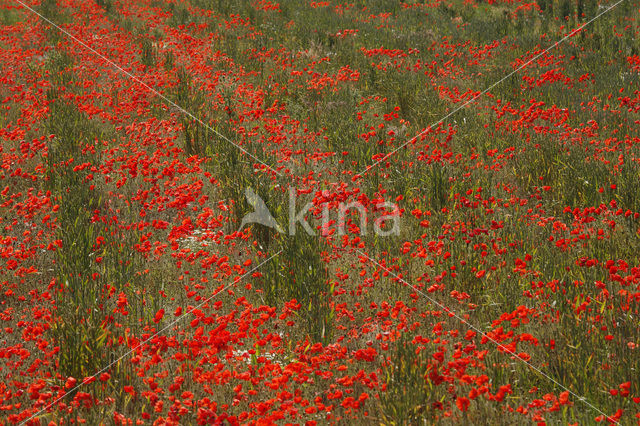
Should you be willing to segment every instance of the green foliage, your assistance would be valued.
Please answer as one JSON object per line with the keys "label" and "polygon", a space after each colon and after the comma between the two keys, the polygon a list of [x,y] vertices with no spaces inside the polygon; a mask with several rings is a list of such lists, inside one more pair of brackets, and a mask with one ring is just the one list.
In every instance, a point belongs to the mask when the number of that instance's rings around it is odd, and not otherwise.
{"label": "green foliage", "polygon": [[56,252],[55,268],[58,281],[62,287],[62,291],[57,293],[58,319],[52,329],[53,336],[61,349],[59,355],[59,370],[63,375],[81,378],[91,375],[100,368],[104,360],[102,356],[109,333],[102,323],[103,319],[93,307],[102,303],[104,290],[93,284],[90,272],[95,264],[95,254],[92,248],[99,234],[98,228],[91,224],[92,210],[99,207],[99,201],[84,182],[80,174],[73,171],[74,164],[88,159],[82,152],[83,132],[86,122],[75,106],[58,99],[51,106],[48,130],[56,136],[51,142],[48,152],[48,185],[56,196],[60,207],[58,214],[58,236],[63,246]]}
{"label": "green foliage", "polygon": [[578,20],[581,21],[583,20],[583,15],[585,11],[584,8],[585,8],[584,1],[585,0],[578,0],[576,10]]}
{"label": "green foliage", "polygon": [[546,10],[548,6],[548,0],[538,0],[537,3],[540,8],[543,12],[546,11]]}
{"label": "green foliage", "polygon": [[295,235],[283,236],[278,243],[272,250],[281,249],[277,262],[273,262],[263,267],[264,275],[261,286],[265,296],[265,300],[269,305],[277,306],[284,302],[295,299],[301,306],[297,313],[311,340],[326,343],[330,342],[332,337],[334,312],[331,302],[333,287],[329,282],[328,265],[323,257],[324,243],[321,237],[308,235],[304,230],[298,229]]}
{"label": "green foliage", "polygon": [[164,66],[165,70],[170,71],[174,68],[175,62],[175,56],[171,50],[169,50],[165,52],[164,57],[163,68]]}
{"label": "green foliage", "polygon": [[585,20],[589,20],[596,16],[598,9],[598,1],[596,0],[587,0],[583,7],[585,15]]}
{"label": "green foliage", "polygon": [[113,9],[113,5],[112,0],[97,0],[96,3],[96,4],[104,9],[106,13],[111,13]]}
{"label": "green foliage", "polygon": [[[205,101],[204,97],[201,91],[197,90],[194,86],[191,76],[184,68],[179,68],[177,75],[178,82],[175,88],[174,101],[179,107],[196,117],[200,117],[204,111]],[[180,122],[182,126],[185,142],[184,148],[187,155],[192,155],[202,153],[211,134],[209,127],[205,126],[190,115],[180,111]]]}
{"label": "green foliage", "polygon": [[559,12],[559,17],[564,18],[569,18],[573,13],[572,5],[571,0],[562,0],[560,1]]}
{"label": "green foliage", "polygon": [[[57,347],[56,372],[64,380],[69,376],[79,380],[91,376],[115,360],[118,354],[112,350],[113,341],[123,332],[108,319],[105,309],[113,295],[122,292],[131,294],[135,288],[135,272],[141,266],[132,248],[138,237],[136,232],[123,232],[117,223],[96,220],[96,213],[107,210],[104,195],[87,177],[86,172],[74,170],[76,165],[85,163],[96,164],[100,162],[99,155],[87,147],[106,136],[104,130],[84,116],[72,102],[66,99],[58,88],[73,81],[72,61],[68,55],[61,53],[52,56],[47,66],[56,85],[47,92],[50,109],[45,131],[55,136],[49,142],[46,159],[47,165],[46,185],[58,206],[56,236],[60,243],[53,260],[56,287],[55,296],[56,312],[50,333]],[[130,367],[115,365],[109,372],[119,380],[130,380],[133,375]],[[143,305],[134,306],[132,314],[143,316]],[[100,238],[104,242],[100,248],[97,242]],[[138,328],[137,320],[130,324]],[[101,389],[112,394],[114,390]]]}
{"label": "green foliage", "polygon": [[432,423],[436,418],[436,413],[431,404],[444,400],[444,391],[431,379],[438,376],[436,366],[431,362],[432,358],[427,348],[419,348],[411,343],[410,339],[404,335],[395,342],[395,347],[382,368],[382,373],[386,388],[380,395],[378,410],[383,424],[404,425]]}
{"label": "green foliage", "polygon": [[157,60],[157,50],[153,43],[151,39],[143,35],[140,42],[141,50],[141,61],[144,65],[148,67],[152,67],[156,66]]}
{"label": "green foliage", "polygon": [[167,23],[168,25],[176,28],[181,26],[185,26],[192,22],[193,18],[189,11],[187,7],[184,3],[175,3],[171,2],[169,5],[169,10],[172,14]]}

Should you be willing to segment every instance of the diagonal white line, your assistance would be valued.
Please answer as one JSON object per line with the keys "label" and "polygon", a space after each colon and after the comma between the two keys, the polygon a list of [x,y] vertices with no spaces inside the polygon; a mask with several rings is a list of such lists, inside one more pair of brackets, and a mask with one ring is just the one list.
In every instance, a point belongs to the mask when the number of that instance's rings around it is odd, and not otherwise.
{"label": "diagonal white line", "polygon": [[179,110],[180,112],[196,121],[221,138],[250,157],[266,167],[277,175],[282,177],[282,174],[274,168],[232,141],[228,138],[188,111],[134,75],[127,71],[110,59],[97,51],[78,38],[32,8],[21,0],[14,0],[18,3],[41,19],[57,29],[97,56],[111,65],[119,71],[154,94],[173,106]]}
{"label": "diagonal white line", "polygon": [[[128,351],[123,354],[114,361],[101,369],[88,378],[84,378],[82,382],[65,392],[65,394],[55,399],[37,412],[19,424],[24,425],[37,416],[48,409],[71,393],[99,375],[109,370],[114,365],[130,355],[143,345],[162,333],[175,325],[188,316],[185,314],[173,320],[164,327],[139,343]],[[191,309],[191,312],[202,307],[219,294],[239,282],[245,277],[259,268],[263,265],[279,255],[284,250],[280,250],[275,254],[271,256],[250,270],[238,277],[232,282],[213,294],[196,306]]]}
{"label": "diagonal white line", "polygon": [[485,337],[500,348],[502,348],[507,352],[540,374],[590,407],[594,410],[605,416],[605,418],[618,424],[618,422],[611,419],[608,415],[592,404],[585,398],[577,394],[566,387],[556,380],[545,373],[537,367],[523,359],[517,354],[509,349],[477,327],[470,323],[454,311],[430,296],[419,288],[411,284],[398,275],[375,260],[360,250],[356,248],[354,250],[363,257],[375,265],[381,268],[403,283],[410,287],[415,291],[426,298],[431,302],[438,306],[450,315],[454,317],[467,326],[477,332],[482,336]]}
{"label": "diagonal white line", "polygon": [[568,34],[541,52],[534,56],[526,62],[496,82],[492,84],[459,106],[415,136],[408,140],[400,146],[387,154],[383,158],[368,166],[362,171],[353,177],[361,177],[370,170],[393,155],[401,149],[417,140],[420,137],[425,134],[431,129],[459,111],[510,77],[522,70],[538,58],[554,48],[561,44],[587,26],[626,0],[619,0],[598,14],[590,20]]}

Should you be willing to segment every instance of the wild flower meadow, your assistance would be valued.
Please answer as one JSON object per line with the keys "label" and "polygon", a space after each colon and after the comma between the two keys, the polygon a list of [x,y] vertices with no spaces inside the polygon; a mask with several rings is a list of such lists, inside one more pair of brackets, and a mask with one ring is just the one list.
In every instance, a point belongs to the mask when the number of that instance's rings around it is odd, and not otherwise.
{"label": "wild flower meadow", "polygon": [[6,425],[413,424],[640,424],[640,4],[639,0],[461,0],[401,1],[205,0],[0,0],[0,424]]}

